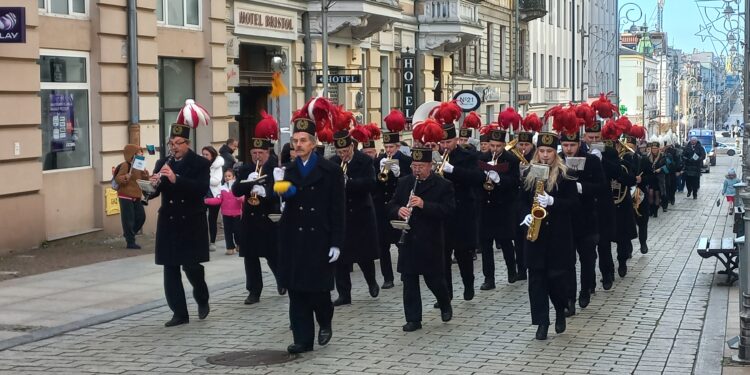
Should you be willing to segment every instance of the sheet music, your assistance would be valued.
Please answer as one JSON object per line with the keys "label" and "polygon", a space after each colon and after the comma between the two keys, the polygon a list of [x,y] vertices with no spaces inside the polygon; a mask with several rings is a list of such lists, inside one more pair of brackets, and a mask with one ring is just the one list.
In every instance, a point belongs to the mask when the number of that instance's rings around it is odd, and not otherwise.
{"label": "sheet music", "polygon": [[138,185],[141,189],[143,193],[147,195],[150,194],[154,193],[156,190],[148,180],[139,180],[141,179],[137,180],[136,181]]}
{"label": "sheet music", "polygon": [[584,170],[586,158],[584,157],[567,157],[566,160],[566,166],[571,169],[578,171]]}

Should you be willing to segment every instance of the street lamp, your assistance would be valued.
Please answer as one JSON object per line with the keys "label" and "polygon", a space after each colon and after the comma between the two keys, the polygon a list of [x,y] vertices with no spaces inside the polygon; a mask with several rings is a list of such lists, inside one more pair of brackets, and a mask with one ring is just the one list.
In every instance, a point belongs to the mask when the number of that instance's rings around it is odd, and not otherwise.
{"label": "street lamp", "polygon": [[617,104],[619,105],[620,101],[619,78],[620,80],[619,71],[619,65],[620,51],[619,47],[620,43],[620,33],[624,25],[630,23],[632,24],[628,31],[632,34],[636,32],[638,28],[637,28],[636,23],[643,19],[643,12],[639,5],[632,2],[628,2],[619,7],[617,16],[618,20],[617,38],[616,45],[617,45],[615,70],[616,88]]}

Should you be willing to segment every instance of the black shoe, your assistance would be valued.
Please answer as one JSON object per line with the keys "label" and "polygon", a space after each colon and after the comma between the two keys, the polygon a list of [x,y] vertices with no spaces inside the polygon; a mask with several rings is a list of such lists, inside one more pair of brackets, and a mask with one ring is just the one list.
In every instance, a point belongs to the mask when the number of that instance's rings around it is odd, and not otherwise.
{"label": "black shoe", "polygon": [[441,318],[443,322],[447,322],[451,320],[452,318],[453,312],[452,307],[449,303],[446,308],[442,308],[441,311]]}
{"label": "black shoe", "polygon": [[481,290],[483,291],[495,289],[496,287],[494,283],[495,282],[491,282],[485,281],[485,282],[481,284],[480,289]]}
{"label": "black shoe", "polygon": [[333,306],[350,305],[351,303],[351,298],[346,298],[338,297],[337,299],[333,301]]}
{"label": "black shoe", "polygon": [[[668,212],[668,208],[667,207],[663,207],[663,211],[664,213]],[[658,210],[657,211],[658,213]]]}
{"label": "black shoe", "polygon": [[277,287],[277,291],[279,295],[285,295],[287,293],[287,289],[283,287]]}
{"label": "black shoe", "polygon": [[640,252],[643,254],[647,254],[649,249],[647,244],[642,244],[641,249],[640,247]]}
{"label": "black shoe", "polygon": [[373,284],[369,286],[369,294],[370,294],[372,298],[374,298],[378,297],[380,291],[380,287],[375,283],[373,283]]}
{"label": "black shoe", "polygon": [[670,204],[674,205],[675,203],[675,199],[673,198],[671,199],[670,200]]}
{"label": "black shoe", "polygon": [[312,345],[308,346],[304,346],[296,343],[288,346],[287,349],[288,353],[293,354],[298,354],[306,352],[312,351],[313,349]]}
{"label": "black shoe", "polygon": [[408,332],[412,332],[422,328],[421,322],[407,322],[406,324],[402,326],[403,331]]}
{"label": "black shoe", "polygon": [[165,323],[165,327],[171,327],[189,323],[189,318],[187,317],[183,317],[173,316],[170,320]]}
{"label": "black shoe", "polygon": [[440,308],[440,306],[439,302],[435,302],[433,306],[433,308],[438,309]]}
{"label": "black shoe", "polygon": [[318,341],[319,345],[326,345],[330,340],[332,336],[332,329],[330,328],[320,328],[318,334]]}
{"label": "black shoe", "polygon": [[571,299],[568,301],[568,305],[565,307],[564,312],[565,317],[567,317],[574,316],[576,313],[575,304],[575,300]]}
{"label": "black shoe", "polygon": [[383,289],[390,289],[394,287],[394,282],[392,281],[384,281],[383,285],[380,287]]}
{"label": "black shoe", "polygon": [[584,308],[588,306],[590,302],[591,297],[589,293],[581,292],[579,295],[579,306],[582,308]]}
{"label": "black shoe", "polygon": [[259,296],[252,293],[250,293],[247,297],[244,302],[245,305],[249,305],[254,304],[259,302]]}
{"label": "black shoe", "polygon": [[522,272],[519,272],[516,277],[514,281],[527,280],[527,276],[526,271]]}
{"label": "black shoe", "polygon": [[135,243],[129,243],[131,244],[127,244],[126,248],[129,249],[141,249],[141,246]]}
{"label": "black shoe", "polygon": [[692,192],[688,192],[687,194],[687,198],[691,198],[690,197],[692,194]]}
{"label": "black shoe", "polygon": [[538,340],[546,340],[547,338],[548,329],[549,325],[543,324],[545,325],[539,325],[536,332],[535,337]]}
{"label": "black shoe", "polygon": [[623,262],[619,264],[618,269],[618,273],[621,278],[624,278],[627,274],[627,266],[625,262]]}
{"label": "black shoe", "polygon": [[200,320],[201,320],[205,319],[208,315],[210,311],[210,307],[208,303],[204,304],[206,305],[199,305],[198,308],[198,316]]}
{"label": "black shoe", "polygon": [[697,199],[697,194],[693,194],[693,199]]}
{"label": "black shoe", "polygon": [[473,285],[470,287],[465,287],[465,289],[463,295],[464,300],[469,301],[473,299],[475,295],[475,291],[474,290]]}
{"label": "black shoe", "polygon": [[555,332],[559,334],[565,332],[566,328],[566,319],[564,314],[558,314],[556,319],[555,326]]}
{"label": "black shoe", "polygon": [[513,269],[508,271],[508,283],[511,284],[515,283],[515,282],[518,278],[518,273]]}
{"label": "black shoe", "polygon": [[613,285],[613,281],[614,277],[613,275],[608,275],[610,276],[603,277],[602,282],[602,286],[604,290],[609,290],[611,289]]}

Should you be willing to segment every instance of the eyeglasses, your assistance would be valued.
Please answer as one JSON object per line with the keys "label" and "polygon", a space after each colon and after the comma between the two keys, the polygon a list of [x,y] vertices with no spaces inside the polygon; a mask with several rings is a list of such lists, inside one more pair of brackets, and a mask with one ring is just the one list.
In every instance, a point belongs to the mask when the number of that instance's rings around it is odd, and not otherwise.
{"label": "eyeglasses", "polygon": [[169,142],[168,145],[170,147],[174,147],[182,145],[188,142],[186,141],[180,141],[178,142]]}

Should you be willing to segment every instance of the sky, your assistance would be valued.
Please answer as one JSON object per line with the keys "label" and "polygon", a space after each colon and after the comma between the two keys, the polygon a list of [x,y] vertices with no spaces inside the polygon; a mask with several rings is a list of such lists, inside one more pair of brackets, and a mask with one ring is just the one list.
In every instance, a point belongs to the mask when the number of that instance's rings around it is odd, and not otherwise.
{"label": "sky", "polygon": [[[665,0],[663,28],[668,34],[670,46],[681,49],[685,52],[692,52],[694,48],[700,51],[716,51],[710,42],[711,38],[706,37],[705,40],[696,34],[700,32],[700,27],[705,25],[704,19],[711,21],[719,19],[712,24],[716,27],[725,29],[724,15],[719,13],[725,6],[725,0]],[[657,17],[657,0],[618,0],[622,10],[621,19],[625,14],[625,10],[630,8],[624,4],[634,3],[640,6],[643,11],[643,18],[635,24],[642,26],[645,18],[650,30],[655,30]],[[732,0],[732,6],[737,13],[737,0]],[[739,0],[739,8],[743,9],[746,0]],[[637,18],[637,12],[631,12],[631,18]],[[631,22],[627,22],[626,28],[630,28]],[[715,44],[717,49],[721,50],[720,44]],[[720,10],[709,9],[714,7],[720,7]],[[736,22],[738,18],[736,14],[733,18]],[[707,34],[704,30],[701,34]],[[720,39],[726,39],[723,35]],[[718,34],[713,31],[713,35]],[[699,8],[699,6],[708,8]]]}

